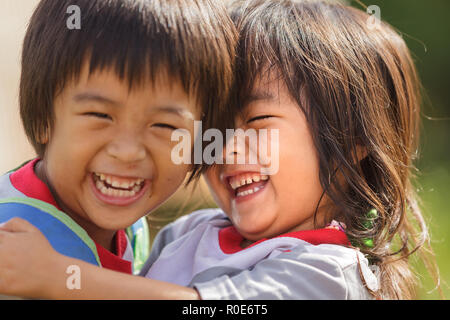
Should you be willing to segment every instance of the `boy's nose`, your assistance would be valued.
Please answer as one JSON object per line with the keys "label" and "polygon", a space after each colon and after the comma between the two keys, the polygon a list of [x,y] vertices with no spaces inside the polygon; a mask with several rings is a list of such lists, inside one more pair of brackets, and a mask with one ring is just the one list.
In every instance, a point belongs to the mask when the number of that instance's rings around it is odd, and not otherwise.
{"label": "boy's nose", "polygon": [[108,144],[107,149],[107,154],[112,157],[123,162],[135,162],[143,160],[146,156],[146,150],[144,145],[140,141],[139,137],[133,134],[129,133],[123,133],[117,134],[115,138]]}

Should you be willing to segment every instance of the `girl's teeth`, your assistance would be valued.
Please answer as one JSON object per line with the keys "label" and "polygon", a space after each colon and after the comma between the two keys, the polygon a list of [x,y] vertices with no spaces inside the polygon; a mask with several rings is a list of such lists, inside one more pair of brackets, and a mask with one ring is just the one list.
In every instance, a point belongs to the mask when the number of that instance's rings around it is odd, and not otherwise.
{"label": "girl's teeth", "polygon": [[240,192],[237,193],[237,197],[245,196],[251,194],[252,194],[262,189],[262,187],[255,187],[255,188]]}
{"label": "girl's teeth", "polygon": [[103,186],[105,185],[101,182],[99,181],[97,181],[96,184],[97,190],[98,188],[101,192]]}
{"label": "girl's teeth", "polygon": [[121,184],[120,183],[120,187],[125,189],[130,188],[131,185],[134,185],[134,183],[131,184],[124,182]]}
{"label": "girl's teeth", "polygon": [[230,182],[230,186],[235,190],[240,187],[245,185],[250,184],[254,182],[258,182],[262,180],[264,181],[269,179],[269,176],[267,175],[254,175],[254,176],[241,179],[242,180],[236,180],[232,178]]}
{"label": "girl's teeth", "polygon": [[[112,181],[114,182],[110,183],[112,186],[117,188],[122,186],[120,184],[120,183],[116,181]],[[107,182],[109,183],[108,181]]]}

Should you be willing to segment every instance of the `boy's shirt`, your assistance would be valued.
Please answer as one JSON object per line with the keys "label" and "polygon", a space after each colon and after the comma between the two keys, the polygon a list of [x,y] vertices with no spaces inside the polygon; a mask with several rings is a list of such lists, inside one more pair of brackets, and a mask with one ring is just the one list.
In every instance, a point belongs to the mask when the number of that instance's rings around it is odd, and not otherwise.
{"label": "boy's shirt", "polygon": [[[35,173],[34,168],[39,159],[34,159],[9,175],[9,182],[15,190],[9,191],[14,194],[17,191],[28,197],[40,200],[50,204],[62,211],[47,186],[39,179]],[[115,254],[107,250],[99,244],[95,243],[100,261],[103,267],[112,270],[132,274],[132,260],[133,258],[131,246],[124,230],[120,230],[116,232],[115,239]],[[0,185],[0,189],[5,186]],[[8,177],[3,176],[3,178],[8,178]]]}

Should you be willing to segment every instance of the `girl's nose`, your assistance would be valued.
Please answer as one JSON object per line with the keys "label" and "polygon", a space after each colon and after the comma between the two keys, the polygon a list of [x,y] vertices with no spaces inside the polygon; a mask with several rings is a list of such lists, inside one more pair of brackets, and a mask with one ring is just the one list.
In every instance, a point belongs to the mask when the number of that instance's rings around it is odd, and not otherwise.
{"label": "girl's nose", "polygon": [[229,138],[226,142],[223,152],[223,160],[225,164],[257,164],[257,143],[258,139],[256,134],[251,134],[254,132],[244,131],[236,131],[233,137]]}

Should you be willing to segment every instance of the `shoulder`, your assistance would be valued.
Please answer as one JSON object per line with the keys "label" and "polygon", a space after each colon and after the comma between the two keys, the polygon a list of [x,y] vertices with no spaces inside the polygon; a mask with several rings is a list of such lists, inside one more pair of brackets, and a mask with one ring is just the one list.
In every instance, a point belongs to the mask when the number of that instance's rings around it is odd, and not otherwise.
{"label": "shoulder", "polygon": [[175,241],[187,233],[191,232],[202,224],[208,223],[212,223],[215,221],[227,221],[227,217],[221,209],[215,208],[209,208],[195,211],[180,218],[170,223],[160,230],[156,236],[151,247],[150,255],[140,273],[141,275],[145,276],[153,264],[158,258],[167,245]]}
{"label": "shoulder", "polygon": [[323,292],[333,287],[339,287],[341,292],[340,298],[349,299],[368,299],[372,298],[368,290],[375,291],[378,289],[378,279],[369,266],[368,260],[365,257],[359,250],[339,245],[327,244],[315,245],[298,246],[293,248],[291,252],[280,254],[276,259],[283,261],[283,263],[289,266],[293,265],[293,269],[301,270],[303,268],[297,268],[298,265],[307,266],[312,276],[315,280],[314,285],[323,289]]}
{"label": "shoulder", "polygon": [[[227,274],[223,274],[208,281],[194,283],[194,286],[198,291],[203,299],[239,299],[250,300],[254,299],[283,300],[324,300],[369,299],[373,298],[367,289],[365,282],[361,278],[360,274],[367,274],[367,279],[374,280],[375,277],[368,268],[366,259],[356,250],[336,245],[310,245],[305,243],[294,247],[289,251],[267,258],[263,258],[250,268]],[[358,269],[358,261],[360,262],[362,273]]]}
{"label": "shoulder", "polygon": [[25,195],[14,187],[10,179],[11,173],[6,173],[8,174],[1,175],[0,178],[0,199],[2,199],[14,197],[24,197]]}

